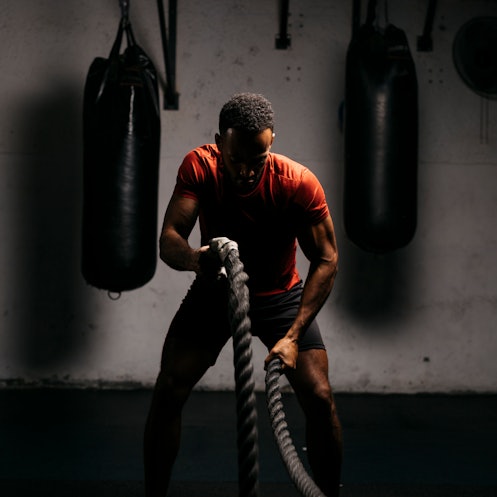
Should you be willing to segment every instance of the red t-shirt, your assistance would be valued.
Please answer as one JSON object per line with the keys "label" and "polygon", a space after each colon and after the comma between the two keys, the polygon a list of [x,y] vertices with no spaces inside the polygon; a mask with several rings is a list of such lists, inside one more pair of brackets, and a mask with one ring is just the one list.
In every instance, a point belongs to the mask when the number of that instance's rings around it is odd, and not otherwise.
{"label": "red t-shirt", "polygon": [[221,155],[216,145],[204,145],[188,153],[178,171],[175,194],[199,201],[199,219],[202,245],[206,245],[211,238],[226,237],[238,243],[240,259],[249,278],[248,285],[254,295],[267,295],[281,293],[293,287],[300,279],[296,266],[297,234],[302,227],[316,224],[326,218],[329,212],[323,188],[313,173],[302,165],[282,155],[270,153],[261,180],[255,189],[248,194],[240,195],[230,186],[229,180],[224,174]]}

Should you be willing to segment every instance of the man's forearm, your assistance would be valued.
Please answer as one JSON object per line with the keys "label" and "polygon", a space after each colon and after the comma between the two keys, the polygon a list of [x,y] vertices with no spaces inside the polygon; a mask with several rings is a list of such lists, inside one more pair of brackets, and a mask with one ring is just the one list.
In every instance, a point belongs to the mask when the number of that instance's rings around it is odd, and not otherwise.
{"label": "man's forearm", "polygon": [[303,335],[312,321],[316,316],[328,297],[332,289],[337,271],[337,264],[333,261],[322,261],[313,266],[312,263],[304,285],[300,306],[294,323],[288,332],[286,337],[296,341]]}
{"label": "man's forearm", "polygon": [[160,240],[160,258],[169,266],[174,269],[181,271],[193,271],[198,272],[200,268],[199,265],[199,251],[192,248],[187,241],[177,233],[172,230],[170,230],[162,233]]}

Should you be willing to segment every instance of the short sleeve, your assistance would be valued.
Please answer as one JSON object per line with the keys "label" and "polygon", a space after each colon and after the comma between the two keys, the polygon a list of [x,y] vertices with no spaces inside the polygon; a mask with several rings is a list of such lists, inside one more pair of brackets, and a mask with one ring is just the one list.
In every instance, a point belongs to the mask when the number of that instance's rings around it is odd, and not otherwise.
{"label": "short sleeve", "polygon": [[319,223],[329,215],[329,210],[324,190],[318,179],[309,169],[305,169],[302,174],[302,180],[296,193],[295,197],[295,201],[301,208],[308,222],[314,225]]}
{"label": "short sleeve", "polygon": [[180,196],[197,200],[199,201],[201,185],[205,182],[206,173],[202,158],[199,155],[195,149],[186,155],[178,171],[174,193]]}

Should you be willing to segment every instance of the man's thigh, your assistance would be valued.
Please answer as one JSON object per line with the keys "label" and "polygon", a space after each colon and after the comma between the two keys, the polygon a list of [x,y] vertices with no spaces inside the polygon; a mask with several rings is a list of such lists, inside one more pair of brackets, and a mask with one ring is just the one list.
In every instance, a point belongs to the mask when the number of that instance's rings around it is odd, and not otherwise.
{"label": "man's thigh", "polygon": [[177,379],[186,374],[191,375],[194,379],[203,373],[206,369],[214,364],[220,352],[230,337],[231,333],[227,313],[227,303],[226,286],[221,282],[196,280],[185,297],[172,321],[164,343],[161,362],[161,371],[169,376]]}
{"label": "man's thigh", "polygon": [[[284,337],[294,322],[300,305],[303,286],[300,283],[287,292],[280,294],[263,297],[256,297],[252,299],[251,305],[250,316],[252,323],[252,333],[256,336],[264,343],[269,350],[275,345],[277,341]],[[298,342],[300,352],[311,349],[325,349],[319,327],[317,321],[313,320],[310,324],[304,335]]]}

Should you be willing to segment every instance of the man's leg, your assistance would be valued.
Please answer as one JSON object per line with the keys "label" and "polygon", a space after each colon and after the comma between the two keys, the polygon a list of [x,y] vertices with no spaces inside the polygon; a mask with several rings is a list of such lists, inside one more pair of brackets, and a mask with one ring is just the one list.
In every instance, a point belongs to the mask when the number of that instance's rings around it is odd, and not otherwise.
{"label": "man's leg", "polygon": [[166,497],[172,469],[179,449],[182,409],[193,388],[209,367],[214,364],[221,350],[231,335],[227,318],[227,286],[224,281],[196,279],[181,305],[172,322],[164,345],[161,362],[161,369],[156,382],[145,430],[144,441],[145,497]]}
{"label": "man's leg", "polygon": [[304,412],[306,423],[307,453],[315,482],[327,497],[335,497],[339,496],[342,455],[342,437],[341,426],[338,418],[331,388],[328,377],[328,360],[326,351],[322,349],[312,349],[299,352],[296,370],[285,370],[286,375],[295,393]]}
{"label": "man's leg", "polygon": [[178,342],[174,339],[166,339],[163,355],[163,365],[157,379],[145,429],[144,444],[145,493],[147,497],[166,497],[172,470],[179,448],[180,441],[182,409],[192,390],[195,385],[211,365],[212,357],[202,349],[186,349],[183,342]]}

